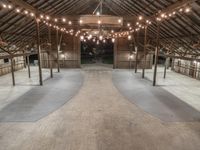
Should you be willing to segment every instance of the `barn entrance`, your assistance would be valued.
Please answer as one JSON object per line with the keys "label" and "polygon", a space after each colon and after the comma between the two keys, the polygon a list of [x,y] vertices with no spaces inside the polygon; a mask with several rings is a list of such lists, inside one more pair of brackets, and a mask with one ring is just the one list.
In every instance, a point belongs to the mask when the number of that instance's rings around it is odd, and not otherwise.
{"label": "barn entrance", "polygon": [[114,44],[111,39],[97,40],[94,38],[90,40],[85,40],[81,41],[81,63],[82,65],[89,64],[102,64],[113,65],[114,61]]}

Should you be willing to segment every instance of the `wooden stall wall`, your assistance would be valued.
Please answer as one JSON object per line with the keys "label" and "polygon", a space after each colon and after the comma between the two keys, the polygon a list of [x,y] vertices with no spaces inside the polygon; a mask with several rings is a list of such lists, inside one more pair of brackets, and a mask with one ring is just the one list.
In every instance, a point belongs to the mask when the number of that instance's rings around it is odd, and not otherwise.
{"label": "wooden stall wall", "polygon": [[[4,59],[6,60],[2,59],[0,61],[0,76],[7,74],[11,72],[11,64],[9,59]],[[24,68],[25,66],[24,62],[24,58],[22,57],[15,57],[14,60],[14,70],[16,71]]]}
{"label": "wooden stall wall", "polygon": [[200,63],[195,61],[183,60],[179,59],[175,59],[174,62],[174,66],[172,67],[174,71],[181,74],[186,75],[193,78],[198,79],[200,79]]}
{"label": "wooden stall wall", "polygon": [[[116,41],[114,45],[114,68],[125,69],[131,69],[135,68],[136,61],[136,57],[135,48],[133,46],[132,41],[127,39],[127,37],[120,38],[116,39]],[[143,49],[140,46],[138,49],[138,68],[141,69],[143,65],[144,61]],[[152,67],[153,60],[153,56],[152,54],[148,54],[146,57],[146,69],[151,69]],[[132,52],[132,57],[130,57],[130,56]],[[133,52],[130,51],[133,50]]]}
{"label": "wooden stall wall", "polygon": [[[59,58],[59,63],[61,68],[79,68],[80,66],[80,41],[79,37],[76,37],[67,35],[63,35],[60,45]],[[50,59],[52,62],[53,69],[57,67],[57,49],[56,42],[55,38],[52,38],[52,50]],[[47,52],[43,52],[41,55],[41,60],[43,69],[44,68],[49,68],[48,54]],[[60,34],[59,36],[59,41],[60,39]]]}

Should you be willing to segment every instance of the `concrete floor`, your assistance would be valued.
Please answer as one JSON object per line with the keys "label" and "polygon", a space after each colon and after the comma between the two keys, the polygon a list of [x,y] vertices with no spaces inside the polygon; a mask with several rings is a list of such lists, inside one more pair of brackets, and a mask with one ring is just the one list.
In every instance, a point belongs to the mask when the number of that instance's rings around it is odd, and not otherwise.
{"label": "concrete floor", "polygon": [[[140,108],[130,102],[121,95],[113,84],[112,79],[112,69],[102,66],[98,67],[89,66],[91,67],[84,66],[82,72],[84,76],[84,82],[82,87],[78,93],[67,103],[47,116],[35,122],[24,122],[0,123],[0,150],[71,150],[134,150],[132,149],[141,150],[199,150],[200,144],[200,122],[176,122],[172,123],[168,122],[164,122],[157,118],[145,112]],[[7,79],[11,76],[4,76],[3,80]],[[0,101],[6,101],[6,95],[4,99],[0,98]],[[3,86],[0,90],[2,95],[3,89]],[[12,87],[9,88],[12,92]],[[0,78],[3,83],[2,77]]]}
{"label": "concrete floor", "polygon": [[[181,100],[193,107],[195,109],[199,111],[200,111],[200,81],[178,73],[171,71],[171,69],[168,69],[167,72],[165,80],[163,77],[164,73],[164,67],[160,66],[158,67],[157,80],[157,86],[158,86],[166,90],[171,93],[177,97]],[[146,79],[150,80],[151,82],[153,79],[153,69],[151,70],[146,70],[146,74],[145,75]],[[142,71],[143,70],[138,70],[138,73],[141,73]]]}

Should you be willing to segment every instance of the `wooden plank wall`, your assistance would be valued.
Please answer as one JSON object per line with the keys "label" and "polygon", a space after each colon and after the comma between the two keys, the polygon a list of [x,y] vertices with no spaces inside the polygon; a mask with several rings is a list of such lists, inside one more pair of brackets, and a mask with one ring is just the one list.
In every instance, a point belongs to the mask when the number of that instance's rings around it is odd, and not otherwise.
{"label": "wooden plank wall", "polygon": [[[116,41],[114,47],[114,68],[124,69],[135,68],[136,55],[135,52],[133,52],[133,57],[134,58],[130,59],[131,47],[131,41],[128,40],[127,37],[125,38],[120,38],[116,39]],[[144,62],[143,50],[142,48],[138,48],[138,67],[139,69],[143,67],[142,66]],[[151,69],[152,67],[153,59],[153,55],[147,55],[146,58],[146,69]],[[133,47],[133,51],[136,51],[134,49]]]}
{"label": "wooden plank wall", "polygon": [[[62,39],[61,46],[61,52],[59,54],[59,59],[60,67],[63,68],[79,68],[80,66],[80,41],[78,37],[69,36],[65,35],[64,34]],[[57,50],[55,40],[53,40],[52,43],[53,43],[52,48],[52,65],[55,69],[57,66]],[[47,53],[42,53],[41,56],[42,67],[45,68],[49,68],[48,57]]]}
{"label": "wooden plank wall", "polygon": [[[0,61],[0,76],[7,74],[11,72],[11,68],[10,59],[8,63],[4,63],[4,61],[2,58]],[[14,69],[15,71],[23,69],[25,65],[24,66],[24,61],[23,57],[17,57],[15,58],[14,59]]]}

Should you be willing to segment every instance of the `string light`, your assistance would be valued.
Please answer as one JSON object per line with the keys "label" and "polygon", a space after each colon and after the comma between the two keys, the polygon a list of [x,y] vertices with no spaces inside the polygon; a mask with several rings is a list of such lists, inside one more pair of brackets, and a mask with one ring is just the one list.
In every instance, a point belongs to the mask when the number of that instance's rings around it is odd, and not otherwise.
{"label": "string light", "polygon": [[139,20],[142,20],[144,18],[141,16],[139,16]]}
{"label": "string light", "polygon": [[[111,32],[112,34],[109,33],[110,39],[111,37],[113,42],[114,38],[114,37],[123,36],[127,36],[128,38],[130,37],[129,33],[132,32],[140,30],[141,28],[145,28],[144,24],[145,25],[153,23],[149,20],[145,20],[147,21],[139,22],[141,23],[137,22],[136,25],[140,28],[132,27],[130,23],[127,23],[127,26],[130,31],[128,32],[122,32],[118,34],[114,34],[114,32],[112,29]],[[191,11],[191,9],[189,6],[185,6],[181,8],[174,9],[173,12],[166,13],[164,12],[159,12],[159,14],[157,18],[156,19],[157,21],[161,21],[169,18],[173,16],[178,12],[183,12],[187,13]],[[49,22],[45,22],[45,21],[46,20],[50,20],[51,17],[54,22],[63,21],[61,22],[66,22],[66,19],[64,18],[59,18],[59,19],[49,16],[41,14],[40,16],[40,20],[39,18],[35,18],[39,21],[41,21],[42,20],[47,26],[51,26],[55,28],[66,32],[67,34],[68,32],[65,28],[61,28],[55,25],[50,24]],[[17,7],[13,5],[9,4],[2,4],[2,8],[9,9],[10,9],[14,8],[16,13],[20,13],[22,10],[24,15],[25,14],[29,16],[34,17],[35,15],[34,13],[30,11],[30,12],[24,8],[17,8],[18,6]],[[139,16],[138,18],[139,20],[143,20],[144,18],[143,16]],[[121,24],[122,23],[122,19],[118,19],[117,22]],[[101,24],[103,22],[100,20],[98,20],[97,24]],[[100,12],[96,12],[96,15],[99,16],[100,14]],[[70,25],[73,23],[70,21],[68,21],[68,24]],[[70,31],[69,33],[72,35],[74,33]],[[80,24],[84,21],[80,20]],[[78,31],[76,34],[77,35]],[[46,19],[44,20],[42,19]]]}
{"label": "string light", "polygon": [[7,8],[7,5],[6,4],[2,4],[3,8]]}
{"label": "string light", "polygon": [[67,23],[70,25],[72,25],[72,22],[70,21]]}
{"label": "string light", "polygon": [[28,14],[28,11],[26,10],[23,12],[26,14]]}
{"label": "string light", "polygon": [[48,16],[46,16],[46,20],[50,20],[50,17]]}
{"label": "string light", "polygon": [[114,43],[115,42],[115,38],[112,38],[112,42]]}
{"label": "string light", "polygon": [[20,9],[17,8],[16,11],[18,13],[20,13]]}
{"label": "string light", "polygon": [[102,21],[98,20],[98,24],[101,24],[101,22]]}
{"label": "string light", "polygon": [[99,16],[100,14],[101,13],[97,12],[96,15]]}
{"label": "string light", "polygon": [[99,40],[102,40],[103,38],[103,36],[99,36]]}
{"label": "string light", "polygon": [[8,5],[8,8],[11,9],[12,9],[12,5]]}
{"label": "string light", "polygon": [[61,21],[66,22],[66,19],[64,18],[61,19],[63,20]]}
{"label": "string light", "polygon": [[33,17],[36,15],[34,13],[30,13],[30,16]]}
{"label": "string light", "polygon": [[190,8],[186,8],[185,11],[186,13],[190,12]]}

